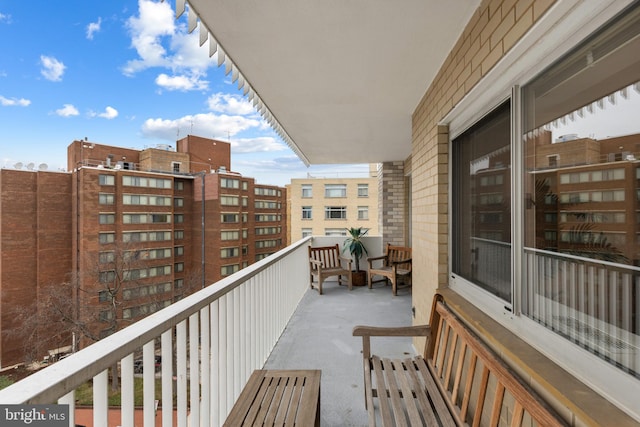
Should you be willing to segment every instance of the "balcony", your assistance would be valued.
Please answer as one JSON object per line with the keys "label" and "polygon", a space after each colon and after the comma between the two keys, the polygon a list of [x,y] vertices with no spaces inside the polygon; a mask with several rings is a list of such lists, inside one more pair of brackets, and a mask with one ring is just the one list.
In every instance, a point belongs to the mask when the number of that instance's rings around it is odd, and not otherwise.
{"label": "balcony", "polygon": [[[253,370],[261,368],[288,369],[321,369],[321,422],[323,426],[364,425],[366,421],[362,384],[361,341],[351,336],[351,329],[356,324],[407,325],[411,323],[411,295],[406,289],[393,298],[389,288],[356,288],[350,293],[346,287],[326,286],[324,296],[309,290],[307,248],[312,239],[307,238],[144,319],[52,365],[1,391],[0,400],[4,404],[69,403],[72,416],[68,425],[89,424],[75,405],[74,389],[91,380],[93,386],[93,410],[88,419],[96,426],[171,425],[214,426],[221,425]],[[119,365],[123,406],[115,418],[108,405],[110,367]],[[381,350],[388,354],[413,352],[411,342],[403,337]],[[144,385],[143,408],[134,407],[134,377],[141,377]],[[161,356],[162,365],[155,370],[156,356]],[[313,245],[327,244],[321,239],[314,239]],[[160,388],[161,399],[156,399],[156,387]],[[137,361],[142,353],[142,370]],[[377,246],[381,239],[374,238]]]}

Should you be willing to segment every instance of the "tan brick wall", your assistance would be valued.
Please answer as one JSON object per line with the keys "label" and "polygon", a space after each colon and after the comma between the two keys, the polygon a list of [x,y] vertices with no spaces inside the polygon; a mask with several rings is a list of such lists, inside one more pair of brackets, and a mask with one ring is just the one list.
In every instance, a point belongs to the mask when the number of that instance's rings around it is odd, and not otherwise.
{"label": "tan brick wall", "polygon": [[412,174],[412,239],[414,266],[413,298],[416,309],[415,323],[426,323],[429,317],[432,297],[436,290],[447,285],[448,281],[448,170],[449,142],[448,127],[437,125],[465,95],[472,89],[555,1],[551,0],[484,0],[472,17],[413,114],[413,143],[411,164]]}

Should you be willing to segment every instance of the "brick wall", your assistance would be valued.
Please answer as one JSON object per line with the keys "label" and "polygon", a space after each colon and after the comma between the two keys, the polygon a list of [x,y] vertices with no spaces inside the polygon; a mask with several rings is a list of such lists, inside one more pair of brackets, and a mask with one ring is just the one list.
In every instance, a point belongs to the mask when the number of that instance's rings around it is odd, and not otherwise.
{"label": "brick wall", "polygon": [[408,203],[405,185],[405,173],[404,162],[400,161],[394,162],[387,162],[380,165],[378,177],[379,193],[381,197],[379,199],[379,225],[383,239],[383,245],[389,244],[402,246],[407,245],[405,237],[405,228],[407,224],[406,216]]}
{"label": "brick wall", "polygon": [[484,0],[477,9],[413,114],[412,138],[413,144],[411,163],[412,191],[412,240],[414,263],[414,278],[413,297],[416,310],[416,323],[427,323],[433,295],[438,288],[446,285],[448,281],[448,155],[449,142],[448,127],[437,125],[453,107],[482,79],[503,56],[532,26],[555,0]]}

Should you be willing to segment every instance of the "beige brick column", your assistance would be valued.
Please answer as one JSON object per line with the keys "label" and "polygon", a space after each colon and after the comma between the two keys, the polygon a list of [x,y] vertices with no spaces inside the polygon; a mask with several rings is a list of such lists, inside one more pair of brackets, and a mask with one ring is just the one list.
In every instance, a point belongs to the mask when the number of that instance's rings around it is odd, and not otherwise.
{"label": "beige brick column", "polygon": [[379,225],[380,233],[383,238],[383,245],[389,243],[402,246],[406,245],[405,232],[407,226],[406,222],[407,202],[407,193],[405,187],[405,176],[404,162],[400,161],[381,163],[378,169],[379,197]]}

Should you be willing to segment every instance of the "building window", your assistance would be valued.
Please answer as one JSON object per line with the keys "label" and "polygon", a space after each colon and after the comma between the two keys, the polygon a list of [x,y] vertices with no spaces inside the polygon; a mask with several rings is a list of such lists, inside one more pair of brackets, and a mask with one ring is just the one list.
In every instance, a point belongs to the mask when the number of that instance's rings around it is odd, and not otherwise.
{"label": "building window", "polygon": [[174,214],[174,221],[176,224],[185,222],[184,221],[184,215],[182,214]]}
{"label": "building window", "polygon": [[312,185],[310,184],[303,184],[301,187],[302,194],[301,197],[304,198],[311,198],[313,197],[312,192]]}
{"label": "building window", "polygon": [[115,185],[115,177],[114,175],[110,175],[100,174],[99,177],[99,184],[102,185],[111,185],[109,186]]}
{"label": "building window", "polygon": [[179,162],[171,162],[171,166],[173,174],[174,173],[180,173],[181,171],[181,163]]}
{"label": "building window", "polygon": [[174,250],[175,256],[180,256],[184,255],[184,246],[177,246],[173,248],[175,249]]}
{"label": "building window", "polygon": [[233,213],[222,213],[221,216],[221,222],[224,223],[238,223],[239,221],[239,214]]}
{"label": "building window", "polygon": [[239,189],[240,187],[240,180],[236,179],[226,178],[221,178],[220,180],[220,184],[221,188],[226,188]]}
{"label": "building window", "polygon": [[310,206],[303,206],[302,209],[302,219],[306,219],[308,220],[312,219],[312,207]]}
{"label": "building window", "polygon": [[255,221],[258,222],[270,222],[281,221],[281,215],[279,214],[256,214],[255,217]]}
{"label": "building window", "polygon": [[106,205],[113,205],[114,203],[114,194],[104,193],[99,193],[99,204]]}
{"label": "building window", "polygon": [[113,243],[115,240],[115,233],[99,233],[99,242],[100,244],[104,244]]}
{"label": "building window", "polygon": [[[632,162],[636,160],[640,123],[630,117],[640,117],[640,58],[637,54],[637,43],[640,33],[640,8],[637,2],[614,21],[598,31],[522,88],[525,168],[523,172],[524,190],[533,199],[524,213],[522,308],[523,314],[631,375],[640,376],[640,366],[629,357],[628,349],[637,345],[640,310],[637,300],[640,290],[637,278],[638,255],[640,248],[635,233],[624,233],[617,222],[635,214],[637,182],[631,187],[621,185],[634,169],[619,162],[625,160]],[[544,179],[550,175],[536,159],[556,154],[560,185],[551,185]],[[553,212],[561,223],[555,225],[542,222]],[[561,203],[541,203],[547,199]]]}
{"label": "building window", "polygon": [[174,207],[183,207],[184,205],[184,198],[181,198],[177,197],[175,198],[174,199]]}
{"label": "building window", "polygon": [[183,191],[184,189],[184,181],[178,180],[176,180],[174,184],[177,191]]}
{"label": "building window", "polygon": [[346,184],[325,184],[325,198],[346,198],[347,194],[347,188]]}
{"label": "building window", "polygon": [[222,205],[235,206],[239,206],[239,201],[240,201],[238,196],[232,196],[228,195],[226,196],[221,196],[220,199],[220,204]]}
{"label": "building window", "polygon": [[342,228],[325,228],[325,236],[347,236],[347,232],[346,229]]}
{"label": "building window", "polygon": [[238,240],[240,236],[239,231],[237,230],[233,230],[231,231],[221,231],[221,240]]}
{"label": "building window", "polygon": [[312,229],[310,228],[302,228],[301,234],[302,232],[302,238],[303,238],[307,237],[312,236]]}
{"label": "building window", "polygon": [[175,263],[174,267],[175,271],[176,272],[180,272],[184,271],[184,263],[182,262],[178,262],[180,263]]}
{"label": "building window", "polygon": [[358,219],[361,220],[368,220],[369,218],[369,210],[368,206],[358,206]]}
{"label": "building window", "polygon": [[255,195],[266,196],[277,196],[279,192],[278,190],[274,188],[269,188],[257,187],[253,190]]}
{"label": "building window", "polygon": [[184,239],[184,230],[175,230],[174,233],[174,238],[175,240],[179,240]]}
{"label": "building window", "polygon": [[368,184],[358,184],[357,190],[358,192],[358,197],[369,197],[369,188]]}
{"label": "building window", "polygon": [[241,182],[242,190],[246,191],[247,189],[248,191],[248,183],[247,181],[243,181]]}
{"label": "building window", "polygon": [[99,252],[99,262],[102,263],[109,263],[114,262],[115,258],[115,253],[112,251],[107,251],[103,252]]}
{"label": "building window", "polygon": [[155,188],[161,188],[168,189],[172,188],[172,179],[151,178],[138,176],[132,176],[126,175],[122,177],[123,186],[128,186],[142,187]]}
{"label": "building window", "polygon": [[232,265],[226,265],[221,267],[221,275],[223,276],[227,276],[239,271],[239,266],[238,264],[234,264]]}
{"label": "building window", "polygon": [[326,207],[325,208],[325,219],[346,219],[347,217],[347,211],[346,206],[328,206]]}
{"label": "building window", "polygon": [[110,214],[105,213],[101,213],[100,215],[99,213],[99,223],[102,224],[114,224],[115,222],[115,214],[109,213]]}
{"label": "building window", "polygon": [[239,254],[239,248],[237,247],[232,247],[230,248],[222,248],[220,253],[221,258],[226,258],[237,257]]}
{"label": "building window", "polygon": [[510,205],[510,179],[504,179],[501,188],[490,187],[490,194],[480,184],[485,177],[492,177],[499,173],[503,175],[504,169],[510,166],[510,104],[508,101],[452,142],[452,176],[453,199],[452,210],[452,235],[453,239],[452,272],[461,277],[506,301],[511,303],[511,224],[510,217],[505,215],[501,223],[483,224],[481,220],[484,214],[495,211],[499,207],[507,212]]}

